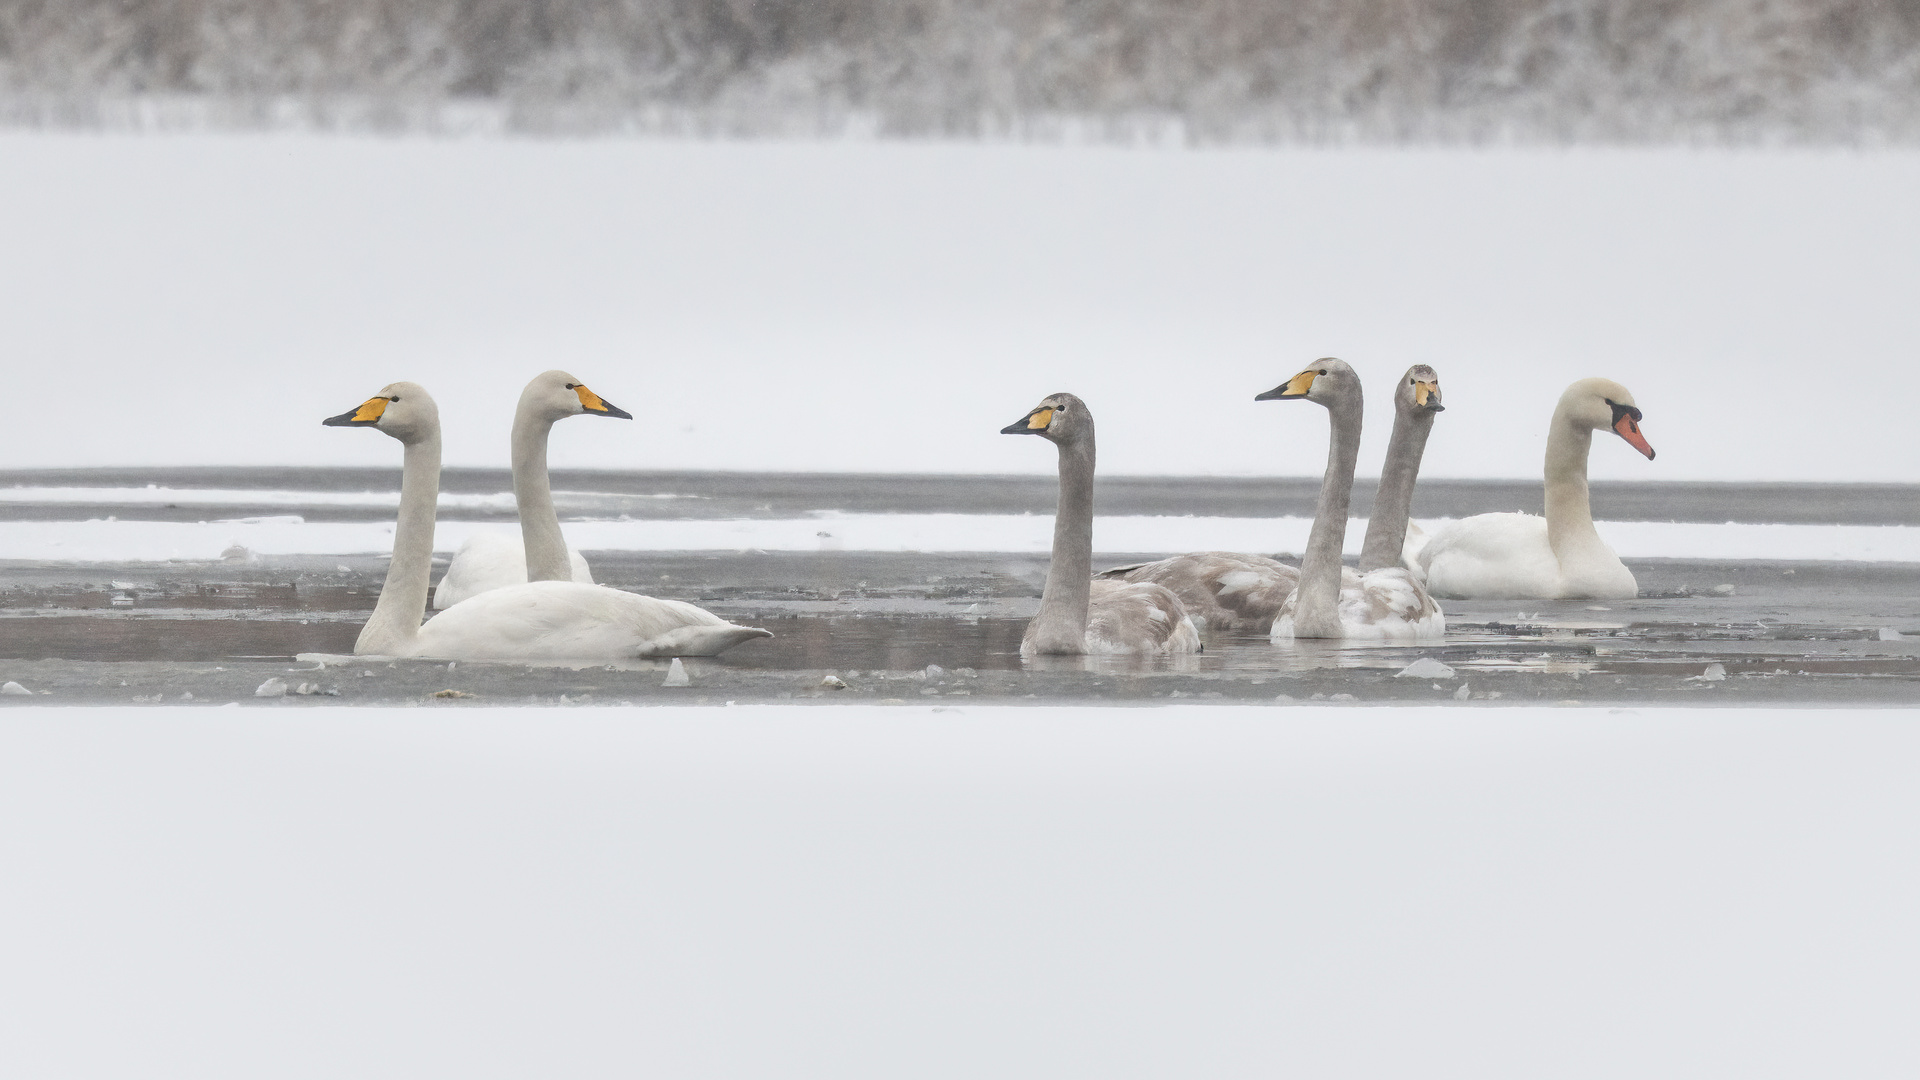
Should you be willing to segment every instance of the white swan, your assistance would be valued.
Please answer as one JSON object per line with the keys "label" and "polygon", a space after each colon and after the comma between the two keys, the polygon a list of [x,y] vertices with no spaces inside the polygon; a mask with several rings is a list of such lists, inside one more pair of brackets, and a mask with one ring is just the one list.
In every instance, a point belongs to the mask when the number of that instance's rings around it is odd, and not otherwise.
{"label": "white swan", "polygon": [[[1440,640],[1446,627],[1440,608],[1405,568],[1394,564],[1356,572],[1342,565],[1342,552],[1361,431],[1363,397],[1358,376],[1342,361],[1328,357],[1255,400],[1311,400],[1329,409],[1331,433],[1328,461],[1309,541],[1302,559],[1299,584],[1274,623],[1270,637],[1276,643],[1303,638],[1378,640]],[[1417,378],[1418,368],[1410,370],[1395,394],[1397,410],[1432,412],[1439,409],[1436,380]],[[1406,486],[1399,492],[1383,496],[1381,501],[1410,499],[1423,439],[1416,445],[1410,440],[1400,440],[1383,473],[1383,488],[1389,476],[1404,476]],[[1397,551],[1402,540],[1386,526],[1376,546]],[[1412,454],[1411,470],[1404,459]]]}
{"label": "white swan", "polygon": [[1650,460],[1656,455],[1639,428],[1642,415],[1626,388],[1610,380],[1594,378],[1576,381],[1562,394],[1551,421],[1545,460],[1545,518],[1523,513],[1494,513],[1478,515],[1442,526],[1414,554],[1414,565],[1433,595],[1461,599],[1577,598],[1628,599],[1639,595],[1635,577],[1597,533],[1590,505],[1586,468],[1594,431],[1610,429]]}
{"label": "white swan", "polygon": [[511,432],[511,463],[520,534],[492,531],[475,533],[457,550],[434,593],[433,606],[442,610],[484,591],[534,580],[569,580],[592,585],[593,579],[586,559],[566,545],[553,502],[547,465],[548,439],[553,423],[572,415],[589,415],[631,419],[630,414],[608,403],[567,372],[552,370],[535,377],[522,391]]}
{"label": "white swan", "polygon": [[1056,444],[1059,452],[1060,491],[1051,559],[1039,610],[1023,636],[1020,655],[1142,654],[1183,654],[1201,651],[1200,637],[1179,598],[1158,584],[1124,582],[1091,578],[1095,428],[1085,404],[1072,394],[1053,394],[1001,433],[1039,435]]}
{"label": "white swan", "polygon": [[436,404],[422,387],[406,382],[392,384],[355,409],[322,421],[327,426],[373,427],[400,441],[406,450],[393,558],[377,606],[357,638],[354,653],[450,659],[585,660],[714,655],[752,638],[773,636],[766,630],[734,625],[690,604],[568,581],[537,581],[494,589],[450,607],[421,626],[427,604],[442,438]]}

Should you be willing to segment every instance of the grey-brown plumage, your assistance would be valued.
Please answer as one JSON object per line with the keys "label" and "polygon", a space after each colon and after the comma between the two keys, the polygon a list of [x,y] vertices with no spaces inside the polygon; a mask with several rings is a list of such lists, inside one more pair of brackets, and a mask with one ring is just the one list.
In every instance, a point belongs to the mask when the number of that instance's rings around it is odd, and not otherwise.
{"label": "grey-brown plumage", "polygon": [[1230,633],[1247,632],[1266,633],[1298,581],[1298,569],[1268,557],[1228,552],[1202,552],[1174,556],[1151,562],[1111,568],[1098,575],[1099,579],[1158,584],[1173,592],[1185,606],[1190,617],[1210,631]]}

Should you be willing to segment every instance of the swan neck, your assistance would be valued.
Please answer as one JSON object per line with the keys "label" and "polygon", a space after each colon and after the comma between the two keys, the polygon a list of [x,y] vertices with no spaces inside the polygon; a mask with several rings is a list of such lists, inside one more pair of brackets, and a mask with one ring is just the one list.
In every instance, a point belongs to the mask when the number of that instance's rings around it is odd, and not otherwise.
{"label": "swan neck", "polygon": [[441,438],[437,429],[427,437],[406,446],[401,491],[392,559],[376,606],[355,643],[356,654],[404,655],[417,636],[427,605],[434,543],[435,517],[441,465]]}
{"label": "swan neck", "polygon": [[513,485],[522,534],[529,581],[556,580],[572,580],[571,562],[553,501],[547,462],[548,442],[553,420],[534,415],[524,397],[512,428],[511,451]]}
{"label": "swan neck", "polygon": [[1545,512],[1549,543],[1557,559],[1564,561],[1575,549],[1600,542],[1592,518],[1587,471],[1593,431],[1557,412],[1548,439],[1545,462]]}
{"label": "swan neck", "polygon": [[1359,562],[1359,570],[1364,571],[1400,565],[1415,487],[1426,443],[1431,431],[1435,414],[1426,408],[1413,413],[1397,413]]}
{"label": "swan neck", "polygon": [[1337,401],[1330,405],[1330,437],[1328,461],[1307,548],[1303,554],[1294,610],[1295,635],[1302,637],[1342,637],[1338,606],[1342,569],[1342,555],[1362,425],[1362,405],[1357,387],[1352,400]]}
{"label": "swan neck", "polygon": [[1093,486],[1096,458],[1094,441],[1090,434],[1076,443],[1059,445],[1060,488],[1050,563],[1039,610],[1026,635],[1042,652],[1083,653],[1089,614],[1091,589]]}

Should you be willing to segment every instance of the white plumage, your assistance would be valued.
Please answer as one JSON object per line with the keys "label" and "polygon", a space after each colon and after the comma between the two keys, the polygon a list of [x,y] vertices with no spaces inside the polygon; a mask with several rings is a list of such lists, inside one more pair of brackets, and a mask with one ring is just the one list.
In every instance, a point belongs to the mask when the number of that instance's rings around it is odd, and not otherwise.
{"label": "white plumage", "polygon": [[[457,550],[434,592],[433,605],[434,609],[447,609],[467,599],[490,590],[528,582],[526,553],[523,539],[517,534],[491,531],[473,534]],[[572,569],[572,581],[583,584],[595,584],[585,557],[569,547],[566,552]]]}

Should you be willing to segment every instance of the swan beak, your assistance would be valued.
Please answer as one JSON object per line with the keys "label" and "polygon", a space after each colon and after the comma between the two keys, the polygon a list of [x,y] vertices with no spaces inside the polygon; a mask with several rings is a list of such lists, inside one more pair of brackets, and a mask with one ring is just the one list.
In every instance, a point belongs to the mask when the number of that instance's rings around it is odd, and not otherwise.
{"label": "swan beak", "polygon": [[1001,429],[1000,434],[1044,434],[1050,425],[1055,410],[1049,407],[1041,407],[1031,411],[1025,418]]}
{"label": "swan beak", "polygon": [[1306,398],[1316,376],[1316,372],[1309,370],[1298,374],[1280,386],[1256,396],[1255,401]]}
{"label": "swan beak", "polygon": [[1655,452],[1640,429],[1638,421],[1633,415],[1623,413],[1616,420],[1613,426],[1616,433],[1648,459],[1652,461],[1655,457]]}
{"label": "swan beak", "polygon": [[1415,382],[1415,399],[1417,407],[1424,408],[1433,412],[1444,411],[1444,407],[1441,403],[1441,396],[1437,382]]}
{"label": "swan beak", "polygon": [[632,419],[632,415],[604,400],[584,385],[578,385],[574,388],[585,411],[592,414],[625,419]]}
{"label": "swan beak", "polygon": [[349,412],[327,418],[323,422],[323,426],[364,426],[376,424],[381,418],[389,402],[388,398],[375,396]]}

